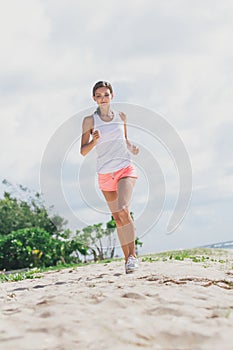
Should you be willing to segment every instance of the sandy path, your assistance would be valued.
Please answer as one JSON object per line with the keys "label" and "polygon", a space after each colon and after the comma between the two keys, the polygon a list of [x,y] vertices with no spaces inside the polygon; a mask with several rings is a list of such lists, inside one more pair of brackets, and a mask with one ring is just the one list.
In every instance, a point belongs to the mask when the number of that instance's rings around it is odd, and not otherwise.
{"label": "sandy path", "polygon": [[70,269],[45,273],[41,279],[27,280],[19,282],[5,283],[0,284],[0,307],[1,311],[0,326],[0,350],[32,350],[108,349],[178,349],[191,350],[206,349],[227,350],[233,349],[233,291],[225,281],[232,282],[233,278],[232,262],[227,264],[213,263],[208,263],[208,267],[204,268],[202,263],[195,263],[190,261],[146,262],[141,262],[139,272],[125,276],[122,261],[105,264],[96,264]]}

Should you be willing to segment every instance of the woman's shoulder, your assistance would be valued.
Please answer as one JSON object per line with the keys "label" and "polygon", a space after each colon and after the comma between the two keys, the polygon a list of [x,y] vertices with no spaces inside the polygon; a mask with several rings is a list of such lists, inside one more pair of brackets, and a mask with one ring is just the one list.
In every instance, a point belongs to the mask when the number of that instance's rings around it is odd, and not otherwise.
{"label": "woman's shoulder", "polygon": [[123,122],[126,122],[127,120],[126,114],[121,111],[118,112],[118,113],[120,117]]}
{"label": "woman's shoulder", "polygon": [[88,124],[93,123],[94,118],[93,115],[94,114],[87,116],[86,115],[83,119],[83,123]]}

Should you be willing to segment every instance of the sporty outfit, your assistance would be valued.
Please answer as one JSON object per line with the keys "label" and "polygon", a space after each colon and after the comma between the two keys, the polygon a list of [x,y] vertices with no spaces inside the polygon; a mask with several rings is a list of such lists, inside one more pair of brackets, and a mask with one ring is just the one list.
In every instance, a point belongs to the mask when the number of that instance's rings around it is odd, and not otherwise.
{"label": "sporty outfit", "polygon": [[113,111],[113,119],[108,122],[103,121],[96,111],[93,116],[94,120],[94,130],[99,130],[100,136],[96,145],[97,161],[97,165],[98,181],[100,189],[106,191],[117,191],[117,184],[120,179],[124,177],[131,177],[136,178],[138,177],[134,166],[131,161],[131,156],[126,143],[124,131],[124,124],[118,112]]}

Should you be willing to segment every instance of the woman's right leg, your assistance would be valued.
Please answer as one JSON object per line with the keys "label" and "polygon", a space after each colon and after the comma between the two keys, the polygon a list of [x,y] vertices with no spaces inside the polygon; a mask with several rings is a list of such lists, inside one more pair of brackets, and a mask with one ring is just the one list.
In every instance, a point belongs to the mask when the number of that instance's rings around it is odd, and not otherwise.
{"label": "woman's right leg", "polygon": [[118,236],[122,249],[123,253],[124,253],[125,261],[127,261],[129,254],[129,250],[128,243],[125,239],[122,228],[122,224],[121,220],[119,216],[118,195],[117,191],[103,191],[102,189],[102,192],[106,200],[113,217],[116,223],[117,230]]}

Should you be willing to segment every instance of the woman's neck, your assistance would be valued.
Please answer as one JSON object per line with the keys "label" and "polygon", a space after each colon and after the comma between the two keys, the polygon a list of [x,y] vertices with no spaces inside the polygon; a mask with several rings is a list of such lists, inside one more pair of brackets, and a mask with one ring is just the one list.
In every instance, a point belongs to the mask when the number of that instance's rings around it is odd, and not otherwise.
{"label": "woman's neck", "polygon": [[103,117],[110,116],[112,113],[110,109],[110,106],[99,106],[97,109],[97,113],[101,116]]}

